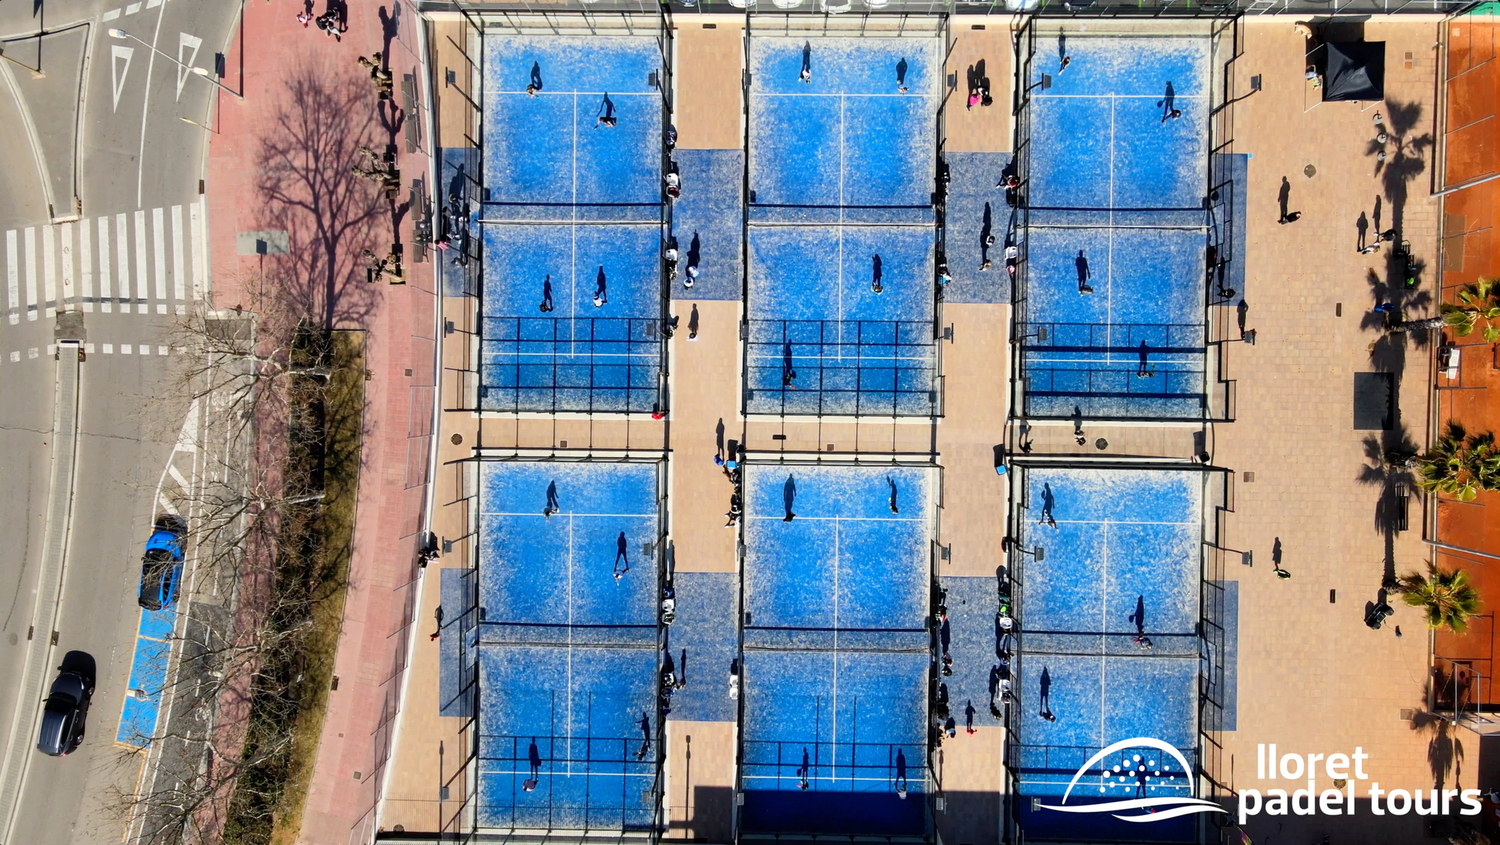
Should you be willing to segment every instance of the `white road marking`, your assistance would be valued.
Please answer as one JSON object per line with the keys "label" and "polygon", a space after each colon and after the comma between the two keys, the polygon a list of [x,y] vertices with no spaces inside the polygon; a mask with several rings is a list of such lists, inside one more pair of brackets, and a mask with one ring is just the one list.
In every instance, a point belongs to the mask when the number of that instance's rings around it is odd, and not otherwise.
{"label": "white road marking", "polygon": [[156,310],[158,314],[165,314],[167,310],[165,302],[167,298],[166,263],[165,237],[164,226],[164,214],[162,208],[154,208],[152,212],[155,269],[155,296],[157,300]]}
{"label": "white road marking", "polygon": [[121,9],[112,9],[105,12],[101,17],[102,21],[107,22],[118,19],[121,15]]}
{"label": "white road marking", "polygon": [[200,196],[199,200],[190,206],[191,244],[194,256],[193,267],[193,298],[195,302],[202,302],[206,292],[207,256],[205,247],[204,218],[204,207],[206,203],[206,197]]}
{"label": "white road marking", "polygon": [[23,234],[25,241],[24,245],[26,264],[27,298],[27,318],[32,321],[36,320],[37,290],[35,227],[27,227]]}
{"label": "white road marking", "polygon": [[121,301],[121,313],[131,313],[130,293],[129,239],[127,217],[125,213],[119,213],[116,217],[117,255],[119,274],[119,297]]}
{"label": "white road marking", "polygon": [[[191,35],[185,32],[179,32],[179,38],[177,80],[176,96],[179,102],[187,78],[194,73],[190,70],[194,65],[202,43],[202,39]],[[192,52],[190,56],[184,56],[188,51]],[[153,3],[158,3],[162,0],[152,0]]]}
{"label": "white road marking", "polygon": [[92,248],[92,230],[88,220],[80,221],[79,230],[79,250],[80,276],[81,284],[80,297],[84,312],[92,312],[94,308],[93,261]]}
{"label": "white road marking", "polygon": [[42,229],[42,242],[41,246],[43,262],[44,298],[42,303],[46,310],[46,316],[51,319],[55,314],[55,304],[57,297],[57,264],[54,248],[55,242],[53,225],[44,225]]}
{"label": "white road marking", "polygon": [[99,291],[101,312],[112,313],[112,295],[111,282],[109,217],[100,217],[98,221],[99,235],[99,273],[100,287]]}
{"label": "white road marking", "polygon": [[183,218],[181,205],[171,206],[172,224],[173,264],[172,269],[174,292],[174,297],[176,301],[176,313],[180,315],[185,314],[186,288],[186,276],[184,258]]}
{"label": "white road marking", "polygon": [[[135,242],[136,258],[135,295],[137,300],[144,300],[148,298],[148,280],[146,229],[146,215],[144,210],[136,210],[135,215]],[[142,304],[140,313],[149,313],[149,306]]]}
{"label": "white road marking", "polygon": [[61,284],[60,297],[57,303],[58,307],[62,308],[72,304],[76,296],[74,275],[73,234],[73,222],[68,222],[60,225],[61,263]]}
{"label": "white road marking", "polygon": [[120,98],[133,54],[134,48],[122,45],[112,45],[111,54],[111,67],[113,87],[113,110],[117,111]]}
{"label": "white road marking", "polygon": [[18,237],[15,230],[9,230],[6,234],[7,278],[7,306],[9,310],[9,322],[13,325],[19,322],[20,299],[19,282],[19,270],[17,264]]}

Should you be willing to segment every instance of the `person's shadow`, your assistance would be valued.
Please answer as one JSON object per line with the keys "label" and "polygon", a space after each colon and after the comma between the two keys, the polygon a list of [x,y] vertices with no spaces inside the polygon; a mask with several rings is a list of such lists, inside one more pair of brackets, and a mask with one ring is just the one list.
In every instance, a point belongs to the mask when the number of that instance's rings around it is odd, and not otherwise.
{"label": "person's shadow", "polygon": [[898,748],[895,761],[896,772],[895,783],[897,792],[904,798],[908,788],[907,762],[903,750]]}
{"label": "person's shadow", "polygon": [[1356,222],[1357,238],[1357,249],[1363,251],[1366,247],[1367,235],[1370,224],[1366,214],[1362,209]]}
{"label": "person's shadow", "polygon": [[1050,703],[1050,691],[1052,684],[1049,667],[1044,666],[1039,680],[1039,714],[1050,722],[1055,720]]}
{"label": "person's shadow", "polygon": [[951,631],[949,619],[942,619],[940,630],[940,644],[942,653],[946,655],[949,652],[951,643]]}
{"label": "person's shadow", "polygon": [[[722,417],[719,419],[715,428],[716,444],[716,454],[722,459],[725,455],[725,424]],[[694,324],[696,317],[690,318],[690,331],[694,330]],[[694,305],[694,311],[696,316],[696,305]]]}
{"label": "person's shadow", "polygon": [[789,474],[783,486],[784,522],[790,522],[795,518],[794,507],[794,503],[796,495],[796,486],[794,477]]}
{"label": "person's shadow", "polygon": [[811,73],[811,48],[810,41],[805,41],[802,52],[801,67],[801,73],[804,77]]}
{"label": "person's shadow", "polygon": [[793,364],[793,350],[791,342],[787,340],[783,347],[783,371],[782,375],[784,387],[790,387],[794,388],[793,382],[796,378],[797,374]]}
{"label": "person's shadow", "polygon": [[871,286],[872,292],[879,294],[883,291],[882,278],[883,280],[883,261],[881,255],[877,253],[872,256],[872,281]]}
{"label": "person's shadow", "polygon": [[1144,599],[1143,595],[1138,595],[1135,611],[1129,617],[1129,621],[1134,624],[1138,635],[1144,635],[1145,631],[1145,614]]}
{"label": "person's shadow", "polygon": [[695,267],[699,266],[701,257],[701,241],[698,231],[695,230],[689,245],[687,256],[688,266]]}
{"label": "person's shadow", "polygon": [[615,110],[615,104],[607,92],[603,94],[599,110],[596,116],[596,127],[601,124],[608,126],[612,126],[616,123]]}
{"label": "person's shadow", "polygon": [[890,490],[889,499],[889,505],[891,513],[895,514],[899,513],[898,502],[898,487],[892,478],[888,476],[887,481]]}
{"label": "person's shadow", "polygon": [[684,688],[687,682],[688,653],[686,648],[681,649],[678,671],[678,676],[677,685],[679,689]]}
{"label": "person's shadow", "polygon": [[[616,543],[617,547],[617,553],[614,564],[617,575],[624,572],[628,572],[630,568],[628,556],[628,542],[625,532],[621,531],[618,535]],[[624,564],[624,569],[619,568],[622,561]]]}
{"label": "person's shadow", "polygon": [[642,733],[642,743],[635,756],[637,760],[644,760],[649,751],[651,740],[650,719],[644,710],[638,723]]}
{"label": "person's shadow", "polygon": [[1163,99],[1156,104],[1163,109],[1163,122],[1175,107],[1175,90],[1171,81],[1167,81],[1165,87]]}
{"label": "person's shadow", "polygon": [[557,487],[555,480],[550,481],[546,491],[546,501],[545,510],[551,513],[555,513],[559,512],[559,499]]}
{"label": "person's shadow", "polygon": [[1093,293],[1093,288],[1089,283],[1091,280],[1091,273],[1088,260],[1084,249],[1080,249],[1075,259],[1075,267],[1077,278],[1078,289],[1080,293]]}
{"label": "person's shadow", "polygon": [[595,297],[607,302],[607,277],[603,265],[599,265],[596,277],[596,286]]}
{"label": "person's shadow", "polygon": [[805,746],[802,751],[802,759],[800,767],[797,770],[798,784],[800,789],[807,790],[810,783],[810,759],[808,751]]}
{"label": "person's shadow", "polygon": [[1283,177],[1278,194],[1279,218],[1279,222],[1284,224],[1290,222],[1294,219],[1289,209],[1289,201],[1291,190],[1289,179],[1285,176]]}
{"label": "person's shadow", "polygon": [[[695,302],[691,309],[688,326],[689,330],[689,339],[695,339],[699,330],[699,311]],[[722,419],[720,425],[720,448],[722,453]]]}
{"label": "person's shadow", "polygon": [[980,243],[982,264],[990,263],[989,252],[989,246],[992,234],[993,224],[993,213],[991,203],[986,202],[983,209],[982,226],[980,236]]}
{"label": "person's shadow", "polygon": [[539,91],[543,89],[543,82],[539,62],[534,61],[530,71],[530,84],[535,90]]}
{"label": "person's shadow", "polygon": [[1249,307],[1245,299],[1241,298],[1236,307],[1237,325],[1242,338],[1245,336],[1247,323],[1247,319]]}
{"label": "person's shadow", "polygon": [[896,65],[896,70],[897,90],[903,93],[907,91],[908,87],[905,81],[908,70],[908,62],[903,56]]}
{"label": "person's shadow", "polygon": [[1050,482],[1045,482],[1042,494],[1042,512],[1044,520],[1053,516],[1053,512],[1055,505],[1055,494],[1050,486]]}
{"label": "person's shadow", "polygon": [[542,762],[538,746],[534,738],[530,742],[528,750],[528,760],[530,772],[530,777],[533,781],[539,778],[540,767]]}

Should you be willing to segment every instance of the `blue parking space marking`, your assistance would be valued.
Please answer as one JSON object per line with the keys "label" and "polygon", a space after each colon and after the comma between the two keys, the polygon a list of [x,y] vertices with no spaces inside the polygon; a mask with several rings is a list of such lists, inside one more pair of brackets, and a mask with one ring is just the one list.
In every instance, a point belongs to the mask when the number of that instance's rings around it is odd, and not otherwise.
{"label": "blue parking space marking", "polygon": [[[156,733],[162,695],[171,654],[171,642],[147,638],[144,634],[137,637],[133,656],[129,684],[115,741],[144,748]],[[142,691],[145,697],[138,697],[134,691]],[[142,629],[148,625],[143,618]]]}

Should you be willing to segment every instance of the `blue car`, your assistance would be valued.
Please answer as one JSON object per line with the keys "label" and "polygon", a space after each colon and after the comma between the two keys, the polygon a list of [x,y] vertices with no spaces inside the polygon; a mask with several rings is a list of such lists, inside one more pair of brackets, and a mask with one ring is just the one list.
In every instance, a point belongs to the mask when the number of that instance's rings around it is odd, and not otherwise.
{"label": "blue car", "polygon": [[186,523],[181,517],[167,514],[157,518],[153,532],[147,540],[143,559],[139,597],[139,605],[147,610],[156,611],[171,608],[177,599],[183,566],[183,538],[186,531]]}

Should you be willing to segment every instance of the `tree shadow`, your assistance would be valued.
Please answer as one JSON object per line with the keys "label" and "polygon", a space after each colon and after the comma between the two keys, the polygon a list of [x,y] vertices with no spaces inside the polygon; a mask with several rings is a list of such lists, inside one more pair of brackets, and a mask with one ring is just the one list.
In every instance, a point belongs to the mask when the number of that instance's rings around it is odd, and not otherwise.
{"label": "tree shadow", "polygon": [[[1453,788],[1461,788],[1462,765],[1466,755],[1464,744],[1457,734],[1451,721],[1438,713],[1418,708],[1410,723],[1411,730],[1429,735],[1426,754],[1435,789],[1444,789],[1451,773]],[[1434,666],[1429,683],[1439,692],[1452,691],[1452,677],[1439,666]],[[1440,710],[1443,703],[1440,695],[1438,704]]]}
{"label": "tree shadow", "polygon": [[309,317],[320,329],[368,328],[380,298],[378,290],[367,285],[360,253],[364,248],[384,253],[378,222],[381,215],[379,188],[349,171],[358,148],[375,144],[375,93],[358,74],[336,72],[305,62],[291,69],[285,81],[290,97],[259,142],[257,196],[261,206],[256,215],[262,229],[288,231],[290,249],[286,254],[263,257],[265,273],[275,280],[275,300],[263,306]]}
{"label": "tree shadow", "polygon": [[[1415,331],[1387,331],[1388,326],[1396,320],[1413,318],[1419,312],[1425,313],[1434,304],[1431,291],[1405,286],[1404,261],[1401,270],[1394,273],[1388,271],[1384,277],[1373,268],[1366,273],[1372,303],[1361,318],[1360,325],[1361,330],[1381,332],[1369,346],[1369,356],[1372,364],[1378,371],[1403,374],[1409,345],[1418,349],[1425,349],[1430,342],[1429,332]],[[1378,312],[1373,308],[1389,302],[1395,307],[1391,313]]]}
{"label": "tree shadow", "polygon": [[1420,450],[1404,424],[1392,430],[1366,436],[1362,444],[1367,463],[1361,466],[1357,476],[1358,483],[1375,488],[1377,492],[1373,524],[1375,530],[1383,539],[1383,583],[1388,590],[1396,581],[1395,536],[1405,523],[1407,502],[1402,492],[1414,489],[1416,479],[1408,460]]}
{"label": "tree shadow", "polygon": [[[1403,103],[1386,101],[1384,105],[1384,123],[1375,127],[1376,132],[1383,130],[1388,137],[1384,143],[1373,137],[1366,148],[1366,155],[1375,159],[1375,176],[1380,180],[1384,197],[1389,206],[1389,231],[1394,233],[1394,242],[1384,251],[1385,263],[1383,274],[1370,273],[1372,291],[1378,302],[1392,302],[1397,306],[1395,314],[1410,320],[1417,311],[1425,312],[1432,304],[1432,293],[1407,287],[1408,267],[1407,258],[1399,247],[1404,241],[1404,213],[1410,194],[1410,184],[1427,170],[1427,156],[1435,145],[1431,133],[1417,134],[1417,128],[1423,116],[1423,106],[1418,102]],[[1412,343],[1422,349],[1429,341],[1428,332],[1411,332],[1385,336],[1371,348],[1371,359],[1377,366],[1392,372],[1401,372],[1395,366],[1405,364],[1406,337],[1397,335],[1410,334]],[[1372,317],[1378,317],[1382,330],[1385,315],[1367,315],[1361,328],[1372,328]],[[1420,272],[1424,263],[1414,260],[1413,269]]]}

